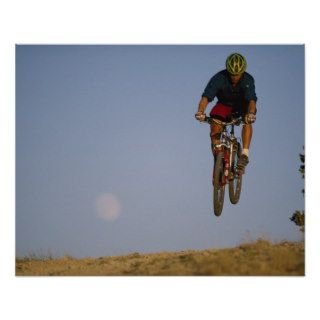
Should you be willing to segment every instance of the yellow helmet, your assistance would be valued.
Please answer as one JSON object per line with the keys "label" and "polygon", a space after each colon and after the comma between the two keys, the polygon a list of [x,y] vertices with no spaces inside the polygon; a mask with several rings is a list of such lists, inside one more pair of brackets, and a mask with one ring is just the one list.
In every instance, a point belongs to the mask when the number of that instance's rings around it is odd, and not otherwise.
{"label": "yellow helmet", "polygon": [[237,53],[231,53],[233,54],[229,55],[226,61],[226,68],[229,73],[233,75],[237,75],[242,73],[246,70],[247,64],[245,59],[241,54]]}

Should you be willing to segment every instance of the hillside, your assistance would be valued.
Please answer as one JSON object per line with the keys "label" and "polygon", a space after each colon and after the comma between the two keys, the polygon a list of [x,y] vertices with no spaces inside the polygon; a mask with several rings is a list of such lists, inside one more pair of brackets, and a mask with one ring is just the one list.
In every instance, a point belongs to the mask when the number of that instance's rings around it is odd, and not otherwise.
{"label": "hillside", "polygon": [[16,276],[93,276],[116,275],[130,276],[131,275],[146,275],[150,276],[161,275],[165,276],[190,275],[219,275],[223,276],[230,275],[234,276],[241,275],[304,275],[304,242],[284,242],[273,244],[264,240],[258,240],[254,242],[243,244],[237,247],[225,249],[192,250],[177,252],[164,252],[149,254],[142,254],[136,253],[124,256],[122,256],[76,259],[69,257],[64,257],[56,259],[49,259],[25,258],[16,260]]}

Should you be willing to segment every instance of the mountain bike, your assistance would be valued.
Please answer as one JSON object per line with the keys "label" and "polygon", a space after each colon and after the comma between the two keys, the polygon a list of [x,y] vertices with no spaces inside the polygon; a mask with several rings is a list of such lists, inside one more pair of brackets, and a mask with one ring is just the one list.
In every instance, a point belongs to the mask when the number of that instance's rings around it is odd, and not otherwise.
{"label": "mountain bike", "polygon": [[214,212],[216,216],[220,216],[223,208],[226,183],[229,185],[229,198],[231,203],[235,204],[239,202],[242,184],[242,172],[238,172],[236,168],[238,159],[241,154],[241,145],[234,134],[234,127],[235,125],[239,126],[242,122],[242,118],[238,116],[231,118],[231,121],[226,122],[206,116],[205,120],[203,120],[209,124],[216,123],[222,127],[219,144],[215,145],[213,150],[214,158],[213,174],[212,178],[213,188],[213,202]]}

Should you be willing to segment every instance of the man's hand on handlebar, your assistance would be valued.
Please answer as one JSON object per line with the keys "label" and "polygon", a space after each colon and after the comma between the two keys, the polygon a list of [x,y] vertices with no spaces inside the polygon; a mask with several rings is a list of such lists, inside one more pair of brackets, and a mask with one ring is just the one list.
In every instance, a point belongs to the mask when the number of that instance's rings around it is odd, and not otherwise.
{"label": "man's hand on handlebar", "polygon": [[206,116],[204,112],[203,112],[200,111],[196,113],[195,116],[196,119],[201,122],[204,122],[206,118]]}
{"label": "man's hand on handlebar", "polygon": [[244,116],[244,123],[247,124],[251,124],[255,122],[256,120],[256,115],[254,113],[250,112]]}

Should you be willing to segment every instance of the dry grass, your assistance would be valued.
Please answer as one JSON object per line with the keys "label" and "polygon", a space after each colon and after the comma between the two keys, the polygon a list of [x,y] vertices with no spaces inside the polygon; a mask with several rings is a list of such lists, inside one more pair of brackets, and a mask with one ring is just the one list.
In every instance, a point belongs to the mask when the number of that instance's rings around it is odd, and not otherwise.
{"label": "dry grass", "polygon": [[163,252],[152,254],[142,254],[136,253],[123,256],[77,259],[67,256],[57,259],[34,259],[36,258],[17,259],[16,264],[16,275],[21,276],[87,276],[118,275],[126,276],[133,275],[139,275],[152,276],[157,275],[170,276],[203,275],[215,275],[228,276],[253,275],[257,276],[266,275],[304,275],[304,243],[284,242],[273,244],[265,240],[257,240],[257,241],[243,244],[235,248],[202,250],[191,250],[179,252]]}

